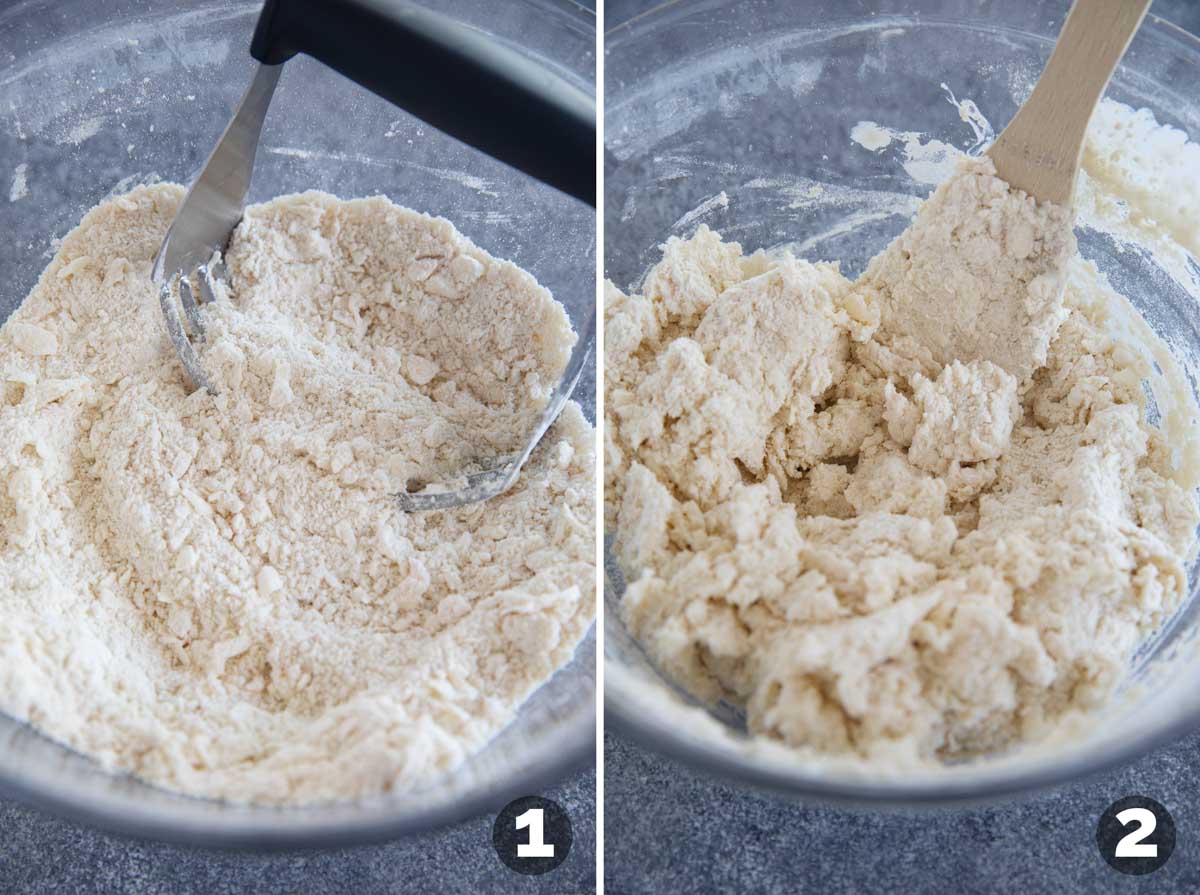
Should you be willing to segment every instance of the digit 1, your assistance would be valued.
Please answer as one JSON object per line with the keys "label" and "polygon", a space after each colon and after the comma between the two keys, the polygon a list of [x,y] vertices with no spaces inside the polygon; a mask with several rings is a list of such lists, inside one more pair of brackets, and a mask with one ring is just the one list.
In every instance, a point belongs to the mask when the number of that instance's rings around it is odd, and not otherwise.
{"label": "digit 1", "polygon": [[517,857],[553,857],[555,852],[554,845],[543,841],[543,808],[532,808],[515,818],[515,826],[517,830],[529,828],[529,843],[517,843]]}

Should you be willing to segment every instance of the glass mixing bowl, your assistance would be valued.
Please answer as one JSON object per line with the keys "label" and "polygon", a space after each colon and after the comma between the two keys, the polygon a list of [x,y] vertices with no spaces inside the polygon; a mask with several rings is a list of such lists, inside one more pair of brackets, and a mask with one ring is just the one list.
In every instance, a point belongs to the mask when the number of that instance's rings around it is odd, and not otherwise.
{"label": "glass mixing bowl", "polygon": [[[226,0],[27,0],[0,12],[0,231],[0,313],[7,318],[35,283],[58,239],[107,194],[155,179],[189,183],[216,141],[248,82],[253,63],[247,49],[261,3]],[[298,58],[287,64],[267,120],[250,197],[253,202],[313,187],[346,197],[381,193],[408,207],[449,218],[479,246],[528,270],[564,304],[577,331],[582,332],[595,303],[595,214],[588,208],[433,130],[313,60]],[[419,789],[357,803],[282,809],[224,804],[179,796],[106,771],[22,725],[0,716],[0,790],[64,815],[132,834],[206,844],[245,845],[347,844],[419,831],[498,808],[515,795],[538,791],[591,759],[594,741],[595,632],[591,632],[572,660],[523,705],[516,719],[486,748],[450,775]],[[522,50],[589,91],[594,89],[595,17],[571,0],[439,0],[436,7]],[[584,371],[576,395],[591,420],[595,409],[594,362]]]}
{"label": "glass mixing bowl", "polygon": [[[877,122],[968,150],[988,135],[971,129],[949,100],[971,98],[999,132],[1022,102],[1045,64],[1069,2],[986,3],[967,0],[812,0],[790,3],[675,0],[612,27],[606,37],[605,132],[605,274],[623,288],[637,288],[668,235],[688,235],[704,222],[747,250],[786,246],[807,259],[838,260],[851,278],[906,225],[933,178],[917,164],[898,165],[896,147],[877,154],[853,143],[851,131],[860,120]],[[722,777],[791,794],[876,804],[912,804],[977,799],[1058,783],[1129,759],[1181,735],[1200,718],[1200,672],[1193,638],[1200,627],[1197,564],[1189,568],[1190,599],[1165,631],[1135,657],[1135,682],[1094,727],[1058,745],[928,773],[889,774],[880,769],[809,765],[749,741],[737,711],[701,707],[658,674],[620,622],[621,575],[607,552],[604,643],[606,718],[613,730]],[[1200,270],[1193,257],[1172,274],[1084,223],[1078,230],[1081,249],[1133,303],[1188,373],[1193,394],[1200,335]],[[1158,120],[1200,137],[1200,40],[1151,15],[1140,28],[1107,96],[1154,112]]]}

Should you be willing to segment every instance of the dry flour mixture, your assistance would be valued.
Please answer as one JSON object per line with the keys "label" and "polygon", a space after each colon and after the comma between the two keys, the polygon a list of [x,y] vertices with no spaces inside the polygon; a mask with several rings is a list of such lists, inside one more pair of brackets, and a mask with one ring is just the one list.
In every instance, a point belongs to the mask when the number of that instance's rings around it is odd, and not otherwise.
{"label": "dry flour mixture", "polygon": [[983,754],[1037,738],[1066,716],[1103,705],[1126,674],[1133,651],[1182,602],[1197,520],[1195,468],[1175,463],[1164,433],[1144,423],[1146,361],[1106,333],[1106,310],[1117,299],[1094,265],[1078,258],[1064,211],[1008,190],[986,158],[968,161],[926,201],[912,226],[850,283],[835,265],[743,251],[702,226],[689,240],[671,239],[637,295],[609,286],[606,304],[606,516],[628,584],[622,603],[625,622],[659,667],[704,700],[744,705],[752,732],[815,752],[897,765]]}
{"label": "dry flour mixture", "polygon": [[150,263],[184,193],[177,185],[157,185],[102,203],[65,240],[33,292],[0,331],[0,526],[0,708],[104,763],[187,793],[270,803],[349,798],[431,779],[481,747],[511,718],[518,704],[570,656],[594,616],[593,435],[577,406],[570,404],[511,492],[488,503],[446,512],[404,515],[390,495],[478,458],[516,448],[564,366],[574,338],[564,311],[528,274],[479,250],[448,224],[376,198],[346,202],[313,192],[250,208],[227,253],[233,296],[207,310],[208,338],[202,357],[221,394],[188,393],[161,321]]}

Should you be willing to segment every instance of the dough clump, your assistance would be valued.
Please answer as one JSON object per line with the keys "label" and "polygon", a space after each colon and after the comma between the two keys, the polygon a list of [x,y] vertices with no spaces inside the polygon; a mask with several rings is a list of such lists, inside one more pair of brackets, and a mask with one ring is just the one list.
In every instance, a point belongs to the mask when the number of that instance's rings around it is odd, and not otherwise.
{"label": "dough clump", "polygon": [[464,761],[507,724],[524,698],[568,659],[594,616],[593,430],[573,403],[567,407],[508,494],[450,512],[403,514],[392,497],[398,490],[519,446],[564,366],[574,338],[563,308],[526,273],[477,249],[448,223],[375,199],[348,201],[312,192],[248,208],[227,254],[232,291],[204,309],[208,335],[200,357],[220,393],[189,392],[162,322],[150,264],[185,191],[162,183],[104,202],[66,238],[36,287],[0,332],[0,618],[0,708],[107,765],[189,794],[258,802],[304,802],[351,798],[430,781]]}
{"label": "dough clump", "polygon": [[606,303],[606,520],[628,585],[621,606],[625,622],[660,668],[701,699],[742,705],[752,732],[818,752],[882,762],[923,762],[989,753],[1043,735],[1068,714],[1101,706],[1126,673],[1133,651],[1181,602],[1198,515],[1191,482],[1176,482],[1171,449],[1160,432],[1145,422],[1144,361],[1104,332],[1105,307],[1118,300],[1093,264],[1077,259],[1064,211],[1011,191],[985,159],[969,161],[924,204],[914,223],[851,284],[834,265],[743,251],[702,226],[690,240],[670,239],[638,295],[608,287]]}

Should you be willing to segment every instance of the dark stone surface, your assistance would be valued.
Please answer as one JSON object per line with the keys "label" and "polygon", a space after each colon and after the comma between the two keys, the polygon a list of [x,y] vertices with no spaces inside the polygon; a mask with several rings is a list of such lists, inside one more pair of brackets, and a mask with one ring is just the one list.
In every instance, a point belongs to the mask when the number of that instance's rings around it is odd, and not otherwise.
{"label": "dark stone surface", "polygon": [[[1111,773],[1050,792],[979,807],[910,813],[857,811],[783,800],[722,783],[609,735],[605,744],[605,890],[612,895],[737,893],[846,895],[880,892],[932,895],[939,893],[1117,893],[1121,892],[1194,893],[1200,890],[1200,783],[1194,768],[1200,737],[1191,737]],[[1098,818],[1113,801],[1131,794],[1147,795],[1165,805],[1179,829],[1176,849],[1163,868],[1146,877],[1123,876],[1102,860],[1094,839]]]}
{"label": "dark stone surface", "polygon": [[595,774],[589,771],[542,794],[565,807],[573,823],[574,845],[564,864],[544,877],[520,876],[503,865],[492,848],[492,816],[478,818],[455,827],[381,845],[347,849],[265,853],[195,849],[115,836],[72,824],[11,801],[0,801],[0,893],[7,895],[48,895],[52,893],[128,893],[132,895],[213,895],[249,893],[392,895],[403,892],[444,893],[581,895],[595,891]]}
{"label": "dark stone surface", "polygon": [[[1192,893],[1200,891],[1200,782],[1194,769],[1200,737],[1190,737],[1117,770],[1059,789],[977,807],[910,813],[852,810],[786,800],[721,782],[609,734],[605,741],[605,890],[613,895],[739,893],[845,895],[870,892],[925,893]],[[1148,877],[1125,877],[1107,866],[1094,842],[1097,819],[1112,802],[1130,794],[1148,795],[1168,807],[1178,828],[1178,844],[1166,866]],[[1200,4],[1194,0],[1156,0],[1152,12],[1200,34]],[[658,3],[645,0],[606,0],[606,27],[610,29]]]}

